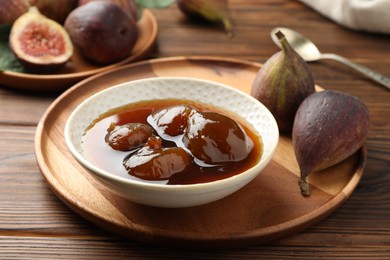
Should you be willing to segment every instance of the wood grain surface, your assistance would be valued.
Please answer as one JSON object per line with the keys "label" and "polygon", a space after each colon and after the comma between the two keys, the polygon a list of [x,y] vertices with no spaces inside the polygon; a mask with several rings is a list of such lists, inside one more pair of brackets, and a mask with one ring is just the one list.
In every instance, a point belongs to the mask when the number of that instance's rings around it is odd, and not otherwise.
{"label": "wood grain surface", "polygon": [[[349,199],[327,218],[297,234],[285,237],[269,244],[252,246],[234,250],[204,251],[188,249],[184,250],[148,245],[117,236],[100,228],[81,217],[58,199],[40,172],[34,153],[34,138],[38,122],[48,107],[61,93],[40,93],[18,90],[4,85],[0,87],[0,259],[193,259],[197,258],[212,259],[390,259],[390,253],[390,92],[350,69],[333,61],[322,61],[310,64],[316,83],[322,87],[346,92],[361,98],[370,110],[370,128],[367,140],[367,160],[365,169],[358,186]],[[296,1],[292,0],[229,0],[229,10],[235,26],[236,36],[230,39],[218,28],[205,24],[200,24],[189,21],[178,11],[176,5],[162,10],[152,10],[159,24],[159,31],[156,47],[147,58],[202,55],[227,57],[262,63],[279,49],[271,41],[269,33],[276,26],[290,27],[313,39],[323,52],[335,52],[384,74],[390,76],[390,36],[347,30]]]}
{"label": "wood grain surface", "polygon": [[235,194],[219,201],[202,206],[182,209],[164,209],[137,205],[110,192],[100,184],[72,157],[65,144],[64,133],[65,124],[70,114],[76,106],[96,92],[116,84],[136,79],[173,75],[205,79],[227,84],[243,91],[250,92],[251,84],[261,66],[257,63],[241,62],[233,59],[180,57],[176,58],[157,59],[133,64],[81,82],[60,96],[49,108],[38,125],[35,141],[35,148],[38,164],[49,185],[62,201],[79,214],[102,228],[133,240],[152,244],[188,248],[230,249],[269,242],[302,230],[323,219],[339,207],[351,194],[361,178],[366,159],[365,148],[336,166],[310,176],[309,180],[313,186],[311,197],[304,197],[300,194],[298,186],[299,170],[294,154],[290,137],[286,135],[281,137],[275,154],[271,163],[255,180]]}

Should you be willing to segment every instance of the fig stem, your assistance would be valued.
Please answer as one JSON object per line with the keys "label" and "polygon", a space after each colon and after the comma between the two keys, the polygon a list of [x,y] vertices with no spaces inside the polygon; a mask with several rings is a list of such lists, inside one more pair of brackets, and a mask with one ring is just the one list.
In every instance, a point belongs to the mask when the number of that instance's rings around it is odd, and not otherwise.
{"label": "fig stem", "polygon": [[280,42],[284,37],[285,39],[285,36],[281,31],[277,31],[275,34],[277,37]]}
{"label": "fig stem", "polygon": [[307,181],[306,177],[304,177],[300,179],[299,182],[298,181],[301,191],[302,195],[306,196],[310,196],[310,186],[308,182]]}
{"label": "fig stem", "polygon": [[285,53],[289,51],[287,50],[294,52],[295,54],[295,50],[291,48],[291,47],[287,39],[284,34],[280,31],[278,31],[274,34],[277,36],[279,42],[280,42],[282,49],[282,51]]}
{"label": "fig stem", "polygon": [[233,38],[234,34],[233,26],[232,26],[231,22],[228,18],[224,18],[222,21],[225,31],[226,32],[228,37],[231,38]]}

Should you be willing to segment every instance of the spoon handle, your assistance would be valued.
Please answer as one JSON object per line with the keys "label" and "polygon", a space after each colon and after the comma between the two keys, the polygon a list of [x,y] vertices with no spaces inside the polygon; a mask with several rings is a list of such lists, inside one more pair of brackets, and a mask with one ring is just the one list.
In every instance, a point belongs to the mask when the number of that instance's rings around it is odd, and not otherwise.
{"label": "spoon handle", "polygon": [[331,59],[337,61],[350,67],[354,69],[368,77],[380,84],[384,86],[390,90],[390,78],[387,77],[364,66],[359,64],[357,64],[343,57],[336,54],[323,54],[322,53],[321,58],[326,59]]}

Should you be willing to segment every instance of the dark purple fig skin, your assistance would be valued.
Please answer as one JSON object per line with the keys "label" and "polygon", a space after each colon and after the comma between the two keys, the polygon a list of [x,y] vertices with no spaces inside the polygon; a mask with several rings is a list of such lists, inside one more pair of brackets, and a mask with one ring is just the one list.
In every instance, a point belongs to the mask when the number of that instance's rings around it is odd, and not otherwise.
{"label": "dark purple fig skin", "polygon": [[78,6],[78,0],[28,0],[31,6],[36,6],[42,14],[49,18],[54,20],[61,24],[63,24],[70,12]]}
{"label": "dark purple fig skin", "polygon": [[292,132],[292,140],[295,153],[301,172],[300,186],[303,195],[310,195],[309,186],[306,179],[310,173],[324,169],[334,165],[342,161],[350,156],[363,146],[368,132],[369,124],[369,111],[363,102],[356,97],[349,94],[331,90],[327,90],[310,95],[302,103],[297,111]]}
{"label": "dark purple fig skin", "polygon": [[0,24],[11,24],[18,18],[23,14],[28,11],[28,9],[30,6],[27,0],[0,0]]}
{"label": "dark purple fig skin", "polygon": [[129,55],[135,44],[138,37],[138,30],[136,22],[117,5],[111,2],[99,1],[92,1],[73,10],[69,15],[65,22],[65,27],[68,32],[75,47],[77,48],[81,55],[93,62],[105,65],[113,63],[121,60]]}
{"label": "dark purple fig skin", "polygon": [[307,64],[296,51],[292,48],[283,34],[279,32],[277,35],[282,45],[282,50],[276,53],[268,59],[259,71],[252,85],[251,95],[257,99],[267,107],[274,116],[278,124],[280,132],[285,133],[291,133],[292,128],[296,111],[301,103],[306,97],[315,92],[315,84],[310,70]]}
{"label": "dark purple fig skin", "polygon": [[116,4],[120,7],[129,15],[135,20],[138,20],[138,17],[137,6],[135,2],[135,0],[79,0],[78,4],[79,6],[84,5],[92,1],[102,1],[111,2]]}

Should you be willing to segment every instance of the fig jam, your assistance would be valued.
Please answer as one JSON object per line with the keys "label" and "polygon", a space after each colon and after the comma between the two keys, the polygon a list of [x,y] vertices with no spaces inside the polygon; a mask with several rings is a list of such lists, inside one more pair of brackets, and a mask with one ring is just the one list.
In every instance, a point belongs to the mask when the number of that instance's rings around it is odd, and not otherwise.
{"label": "fig jam", "polygon": [[[110,110],[98,117],[87,129],[82,141],[84,154],[88,160],[100,168],[122,177],[145,182],[165,184],[190,184],[210,182],[234,176],[252,167],[260,160],[262,153],[262,145],[257,135],[245,120],[230,112],[207,104],[181,99],[163,99],[137,102]],[[130,127],[137,124],[141,125],[143,129],[150,126],[154,129],[153,134],[143,146],[126,151],[117,148],[106,140],[116,140],[116,136],[109,139],[110,131],[122,126],[126,131]],[[186,169],[169,176],[163,172],[159,178],[158,174],[160,169],[153,170],[153,164],[168,165],[170,161],[175,162],[185,162],[184,166],[170,164],[169,168]],[[145,154],[161,155],[160,161],[143,163],[146,158]],[[152,143],[157,138],[161,140],[157,150],[149,150],[157,148],[148,147],[147,143]],[[218,122],[211,127],[207,122]],[[177,158],[181,156],[180,160],[174,160],[168,158]],[[221,151],[218,156],[218,148]],[[184,155],[184,149],[188,154]],[[207,147],[210,143],[212,147]],[[192,158],[189,163],[188,158]]]}

